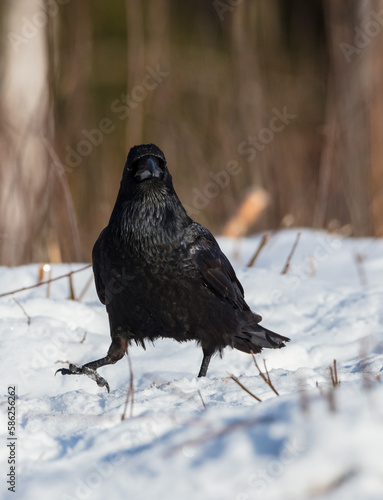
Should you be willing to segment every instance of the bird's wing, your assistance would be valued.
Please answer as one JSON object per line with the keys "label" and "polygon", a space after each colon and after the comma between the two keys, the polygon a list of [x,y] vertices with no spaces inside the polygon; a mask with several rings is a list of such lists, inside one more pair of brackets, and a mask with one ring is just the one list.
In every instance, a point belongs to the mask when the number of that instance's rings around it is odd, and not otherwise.
{"label": "bird's wing", "polygon": [[102,242],[102,238],[104,231],[102,231],[93,248],[92,253],[92,263],[94,275],[96,289],[99,299],[105,306],[106,302],[106,292],[104,283],[102,279]]}
{"label": "bird's wing", "polygon": [[211,233],[201,225],[194,223],[193,226],[194,240],[189,247],[191,258],[201,274],[206,286],[218,295],[226,299],[236,307],[241,310],[249,310],[249,307],[245,301],[243,288],[237,277],[233,268],[229,261],[220,248],[217,242]]}

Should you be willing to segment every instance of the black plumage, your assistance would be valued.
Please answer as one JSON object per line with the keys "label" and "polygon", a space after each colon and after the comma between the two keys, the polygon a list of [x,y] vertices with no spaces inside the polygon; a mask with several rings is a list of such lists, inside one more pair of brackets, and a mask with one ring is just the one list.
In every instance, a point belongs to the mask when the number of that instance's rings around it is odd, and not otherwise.
{"label": "black plumage", "polygon": [[98,296],[108,312],[112,342],[106,357],[79,367],[72,365],[67,369],[58,370],[63,374],[73,374],[84,373],[109,390],[108,384],[96,371],[98,367],[114,363],[123,357],[132,340],[145,347],[145,340],[153,341],[159,337],[172,338],[180,342],[194,340],[201,345],[204,354],[199,376],[206,375],[211,356],[229,346],[248,353],[258,353],[264,348],[282,348],[289,339],[258,325],[262,318],[251,311],[244,298],[244,291],[230,263],[209,231],[189,217],[174,190],[164,155],[156,145],[150,144],[133,147],[129,152],[116,202],[107,227],[101,233],[93,248],[93,268]]}

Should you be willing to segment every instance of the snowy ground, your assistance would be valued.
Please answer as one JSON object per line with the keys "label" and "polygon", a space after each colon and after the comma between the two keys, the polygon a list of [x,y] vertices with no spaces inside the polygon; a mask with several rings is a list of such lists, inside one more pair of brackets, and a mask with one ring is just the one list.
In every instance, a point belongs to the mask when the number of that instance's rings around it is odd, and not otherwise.
{"label": "snowy ground", "polygon": [[[168,340],[158,341],[154,347],[130,349],[135,388],[133,414],[129,405],[125,420],[121,421],[130,380],[128,358],[99,371],[110,382],[110,395],[85,376],[54,376],[55,370],[69,361],[79,364],[104,356],[110,343],[107,317],[92,285],[81,302],[69,300],[68,278],[52,283],[48,299],[46,286],[0,298],[0,365],[1,499],[125,499],[242,500],[263,499],[288,500],[313,499],[381,500],[383,496],[383,382],[383,310],[383,240],[355,240],[304,230],[287,275],[280,274],[296,237],[296,229],[273,234],[253,268],[245,269],[260,240],[260,235],[243,241],[219,240],[243,283],[248,304],[265,318],[262,324],[293,339],[283,351],[265,351],[256,357],[261,367],[265,359],[279,398],[261,379],[250,356],[227,349],[223,358],[213,359],[206,379],[196,379],[202,353],[193,343],[181,344]],[[7,491],[8,458],[11,450],[7,445],[8,386],[16,386],[17,399],[16,494]],[[13,269],[0,268],[0,293],[37,283],[37,264]],[[89,269],[73,276],[76,295],[80,293],[91,273]],[[333,390],[328,366],[336,359],[341,386]],[[228,377],[229,373],[236,377],[261,400],[260,404]],[[53,277],[82,266],[55,265]],[[20,305],[31,318],[30,325]]]}

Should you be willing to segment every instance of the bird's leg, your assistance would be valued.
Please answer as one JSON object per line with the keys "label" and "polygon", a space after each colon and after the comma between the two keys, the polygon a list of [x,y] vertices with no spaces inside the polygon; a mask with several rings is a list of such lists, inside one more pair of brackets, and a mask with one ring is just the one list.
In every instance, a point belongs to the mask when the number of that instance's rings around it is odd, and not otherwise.
{"label": "bird's leg", "polygon": [[71,364],[69,365],[69,369],[65,368],[58,369],[55,374],[55,375],[59,372],[63,375],[80,374],[84,374],[88,376],[97,383],[98,386],[106,388],[108,392],[110,391],[108,382],[95,371],[100,367],[115,363],[123,357],[127,348],[127,344],[126,340],[119,337],[113,339],[107,354],[104,358],[87,363],[81,367]]}
{"label": "bird's leg", "polygon": [[198,376],[199,377],[205,377],[208,369],[209,364],[211,359],[212,353],[208,350],[203,349],[203,354],[204,354],[200,370]]}

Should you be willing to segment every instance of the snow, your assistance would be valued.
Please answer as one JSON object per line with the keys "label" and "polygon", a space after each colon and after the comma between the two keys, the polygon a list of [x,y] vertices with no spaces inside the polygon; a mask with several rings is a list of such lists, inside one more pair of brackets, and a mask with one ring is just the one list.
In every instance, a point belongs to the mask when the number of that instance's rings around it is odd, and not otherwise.
{"label": "snow", "polygon": [[[129,352],[134,374],[134,406],[128,405],[122,421],[130,380],[128,358],[99,370],[112,388],[109,394],[85,376],[54,376],[55,370],[70,362],[81,364],[104,356],[110,344],[108,318],[92,284],[81,302],[69,300],[69,278],[52,282],[48,299],[46,285],[0,298],[1,391],[0,418],[1,445],[0,450],[1,498],[13,498],[6,482],[9,469],[7,439],[8,386],[16,386],[17,428],[16,498],[29,500],[62,499],[157,499],[282,500],[318,499],[335,500],[381,500],[383,496],[383,385],[381,381],[383,361],[383,239],[354,239],[303,229],[287,275],[280,274],[297,235],[297,229],[272,233],[253,268],[245,267],[261,240],[261,235],[239,241],[220,239],[220,244],[230,258],[242,282],[249,305],[264,317],[262,324],[292,339],[285,349],[275,351],[265,350],[255,358],[262,370],[264,358],[278,395],[261,379],[250,355],[227,349],[222,359],[214,357],[205,380],[196,378],[203,352],[193,343],[180,344],[163,338],[145,350],[134,345]],[[0,268],[0,294],[37,283],[38,264],[14,268]],[[88,269],[73,275],[74,290],[79,296],[92,272]],[[81,268],[84,264],[54,265],[53,277]],[[336,358],[340,387],[332,388],[329,367]],[[232,374],[263,402],[257,402],[228,376]]]}

